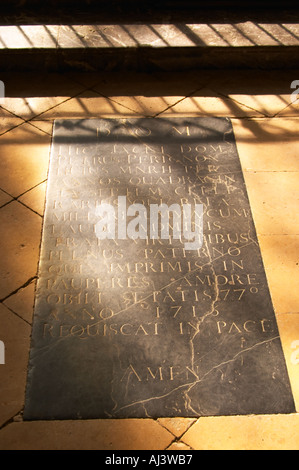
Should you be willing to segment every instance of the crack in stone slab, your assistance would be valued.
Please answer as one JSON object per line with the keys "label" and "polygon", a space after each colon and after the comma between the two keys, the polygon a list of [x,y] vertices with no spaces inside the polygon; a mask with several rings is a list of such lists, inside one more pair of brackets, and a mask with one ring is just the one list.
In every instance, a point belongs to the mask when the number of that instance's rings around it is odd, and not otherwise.
{"label": "crack in stone slab", "polygon": [[[141,405],[143,406],[146,403],[155,400],[159,400],[164,398],[179,390],[189,386],[187,392],[184,392],[186,396],[190,400],[191,400],[188,394],[193,387],[204,380],[210,373],[226,364],[233,362],[242,354],[244,354],[249,351],[259,346],[273,341],[279,339],[279,335],[274,337],[269,339],[255,344],[254,345],[235,354],[233,358],[222,362],[214,366],[208,371],[200,378],[190,383],[182,384],[166,393],[160,396],[156,396],[150,397],[146,399],[137,401],[133,403],[123,406],[115,410],[116,414],[124,410],[134,406]],[[194,409],[195,414],[197,414]]]}

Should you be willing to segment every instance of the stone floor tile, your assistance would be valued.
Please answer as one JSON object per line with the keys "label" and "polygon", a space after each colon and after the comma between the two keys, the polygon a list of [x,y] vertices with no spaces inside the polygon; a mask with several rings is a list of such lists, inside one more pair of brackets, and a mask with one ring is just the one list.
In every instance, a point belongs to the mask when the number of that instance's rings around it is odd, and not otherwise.
{"label": "stone floor tile", "polygon": [[179,117],[184,116],[191,117],[213,115],[211,116],[234,117],[254,117],[261,116],[261,113],[244,105],[245,104],[238,103],[224,96],[220,96],[216,93],[209,89],[201,89],[200,92],[184,99],[177,97],[177,103],[163,112],[163,116],[171,115]]}
{"label": "stone floor tile", "polygon": [[28,125],[30,125],[36,128],[49,135],[50,136],[52,136],[53,126],[53,121],[51,120],[40,120],[36,119],[38,120],[33,120],[28,122]]}
{"label": "stone floor tile", "polygon": [[[124,117],[136,112],[134,110],[108,98],[99,95],[97,92],[87,91],[75,97],[43,113],[37,120],[70,119],[83,119],[87,118],[112,117]],[[35,120],[32,121],[34,124]]]}
{"label": "stone floor tile", "polygon": [[50,149],[51,137],[38,129],[28,124],[23,124],[0,137],[0,149],[1,153],[0,166],[0,188],[6,191],[13,196],[16,197],[45,180],[47,177]]}
{"label": "stone floor tile", "polygon": [[200,418],[187,432],[181,440],[195,450],[299,450],[299,414],[291,414],[289,415],[269,415],[218,417],[208,417]]}
{"label": "stone floor tile", "polygon": [[[137,47],[191,47],[205,45],[223,47],[233,46],[238,47],[245,46],[252,47],[258,45],[262,46],[293,45],[298,45],[296,24],[288,25],[293,30],[288,30],[280,25],[266,24],[258,24],[252,21],[244,21],[233,24],[229,22],[206,24],[179,23],[129,24],[107,24],[61,25],[59,29],[58,46],[63,47],[89,48],[96,47],[124,48]],[[39,26],[27,26],[28,34],[35,36],[38,32],[41,37],[39,42],[47,40],[47,25],[43,29]],[[16,41],[24,40],[19,29],[9,31]],[[27,42],[27,47],[31,45]]]}
{"label": "stone floor tile", "polygon": [[155,420],[147,419],[127,419],[118,420],[108,419],[106,420],[62,421],[43,421],[12,423],[0,430],[0,449],[13,450],[21,449],[26,450],[101,450],[162,450],[167,448],[171,443],[174,436],[161,426]]}
{"label": "stone floor tile", "polygon": [[25,287],[20,289],[14,294],[7,298],[3,303],[5,305],[19,316],[29,323],[33,322],[32,321],[33,312],[35,289],[35,280],[33,280]]}
{"label": "stone floor tile", "polygon": [[3,299],[18,288],[25,284],[28,280],[36,275],[37,270],[42,221],[41,217],[17,202],[14,201],[0,209],[0,233],[1,237],[0,254],[1,263],[0,266],[0,299]]}
{"label": "stone floor tile", "polygon": [[226,96],[242,104],[250,107],[261,113],[265,116],[273,116],[282,113],[288,112],[290,116],[298,115],[298,108],[295,107],[287,109],[292,103],[291,98],[291,93],[295,90],[291,88],[291,84],[298,76],[297,72],[292,70],[259,71],[255,70],[240,70],[233,74],[229,71],[223,71],[219,74],[211,75],[209,87],[221,96]]}
{"label": "stone floor tile", "polygon": [[[59,47],[104,47],[119,47],[127,48],[134,47],[191,47],[197,45],[203,45],[208,42],[212,44],[211,37],[212,29],[202,24],[195,25],[177,24],[110,24],[103,25],[75,25],[69,26],[63,25],[60,29],[58,43]],[[217,38],[218,40],[215,45],[227,45],[224,41],[219,40],[220,36],[215,32],[213,39]],[[229,28],[230,25],[224,25],[225,31]],[[244,43],[244,37],[240,35],[243,40]]]}
{"label": "stone floor tile", "polygon": [[45,197],[46,192],[47,182],[45,181],[27,192],[17,200],[23,203],[28,207],[39,214],[39,215],[43,216],[44,211]]}
{"label": "stone floor tile", "polygon": [[182,96],[158,96],[154,97],[140,96],[111,96],[110,98],[116,110],[121,118],[121,113],[125,111],[126,113],[133,114],[139,114],[146,117],[149,116],[155,116],[161,113],[164,113],[167,109],[171,108],[186,97]]}
{"label": "stone floor tile", "polygon": [[252,209],[254,220],[258,234],[299,234],[298,206],[299,200],[299,172],[244,172],[244,176],[247,187],[251,209]]}
{"label": "stone floor tile", "polygon": [[268,23],[257,23],[253,21],[244,21],[235,23],[219,21],[215,23],[171,23],[167,22],[163,24],[159,23],[108,24],[60,25],[34,25],[0,26],[0,43],[3,48],[13,47],[20,48],[47,47],[51,48],[60,47],[70,48],[115,47],[119,48],[142,47],[146,46],[154,48],[165,47],[183,47],[206,46],[204,45],[223,47],[233,46],[238,47],[244,46],[251,47],[258,46],[298,45],[298,24],[291,24],[283,25]]}
{"label": "stone floor tile", "polygon": [[298,134],[299,124],[299,119],[293,118],[284,119],[276,118],[270,119],[233,119],[232,122],[238,150],[243,170],[270,171],[299,171],[299,161],[298,157],[299,147],[299,138]]}
{"label": "stone floor tile", "polygon": [[185,97],[161,96],[156,97],[136,96],[111,96],[107,97],[101,96],[97,93],[91,91],[87,91],[74,98],[44,113],[38,118],[47,119],[66,119],[106,117],[119,118],[136,115],[141,116],[154,116],[175,104]]}
{"label": "stone floor tile", "polygon": [[5,192],[0,189],[0,208],[5,204],[12,200],[12,197]]}
{"label": "stone floor tile", "polygon": [[[2,107],[0,107],[0,136],[5,133],[12,129],[21,125],[24,121],[20,118],[13,115],[13,114],[6,110]],[[4,99],[4,104],[2,105],[3,107],[5,103]]]}
{"label": "stone floor tile", "polygon": [[58,25],[9,25],[9,26],[0,26],[0,48],[10,48],[14,49],[33,48],[49,48],[57,46]]}
{"label": "stone floor tile", "polygon": [[[169,451],[187,451],[192,449],[187,445],[185,443],[179,442],[174,442],[166,449]],[[192,455],[191,453],[190,455]],[[188,460],[187,461],[188,463]]]}
{"label": "stone floor tile", "polygon": [[272,299],[276,313],[281,313],[298,312],[299,300],[298,280],[299,268],[298,252],[299,252],[299,235],[260,235],[259,242]]}
{"label": "stone floor tile", "polygon": [[293,103],[292,103],[285,107],[279,112],[278,112],[276,116],[280,118],[285,117],[299,117],[299,101],[298,99]]}
{"label": "stone floor tile", "polygon": [[294,399],[297,412],[299,412],[299,313],[292,313],[288,314],[281,314],[277,315],[277,320],[282,344],[287,366]]}
{"label": "stone floor tile", "polygon": [[16,315],[9,310],[2,304],[0,304],[0,337],[5,346],[5,364],[0,366],[0,427],[20,411],[24,405],[24,399],[30,338],[31,329],[29,325]]}
{"label": "stone floor tile", "polygon": [[47,97],[39,96],[31,97],[26,96],[24,97],[16,97],[11,98],[7,97],[5,98],[5,102],[3,106],[6,110],[12,113],[16,116],[25,120],[30,120],[37,117],[48,110],[49,110],[68,100],[70,98],[67,96],[45,96]]}
{"label": "stone floor tile", "polygon": [[[112,76],[78,78],[69,73],[67,80],[57,78],[56,84],[31,82],[40,91],[36,99],[34,91],[29,94],[30,80],[22,84],[23,93],[18,95],[18,83],[15,79],[14,91],[7,96],[12,100],[21,95],[20,102],[7,102],[7,110],[0,108],[0,116],[4,117],[0,131],[0,189],[0,220],[1,242],[0,285],[0,299],[16,290],[36,274],[42,218],[14,200],[1,209],[1,201],[9,202],[6,192],[17,198],[21,193],[20,201],[42,215],[48,165],[52,119],[67,118],[145,116],[198,116],[207,114],[232,117],[239,153],[244,171],[264,261],[296,404],[298,410],[298,315],[298,253],[299,241],[297,220],[298,202],[295,195],[298,185],[298,118],[286,118],[298,114],[297,104],[289,105],[289,75],[280,73],[281,79],[275,84],[275,73],[269,73],[269,80],[253,80],[253,86],[260,87],[250,95],[249,78],[242,83],[230,70],[222,89],[219,85],[225,74],[217,72],[213,86],[194,92],[207,83],[199,77],[184,82],[182,77],[168,78],[163,74],[141,79],[113,81]],[[104,420],[37,422],[11,422],[0,429],[0,449],[102,449],[106,450],[161,449],[184,451],[191,449],[299,449],[298,424],[299,414],[287,415],[216,417],[202,418],[198,420],[178,418],[153,420]],[[0,409],[0,427],[23,408],[30,332],[30,327],[35,281],[18,290],[0,305],[0,339],[5,342],[7,363],[0,368]],[[24,125],[22,119],[13,116],[18,110],[25,119],[35,119]],[[66,99],[93,85],[96,91],[86,91],[71,99]],[[268,119],[262,117],[279,112],[278,118]],[[74,84],[68,95],[66,88]]]}
{"label": "stone floor tile", "polygon": [[[264,32],[267,37],[268,42],[271,37],[276,44],[283,45],[288,45],[286,44],[293,45],[298,44],[298,24],[290,24],[285,25],[272,23],[260,23],[255,26],[260,28],[260,32]],[[247,34],[247,27],[246,31]],[[247,22],[246,25],[247,26]]]}
{"label": "stone floor tile", "polygon": [[189,418],[159,418],[158,421],[159,423],[173,434],[174,434],[176,438],[180,438],[187,430],[196,420],[197,419]]}
{"label": "stone floor tile", "polygon": [[274,116],[286,111],[285,107],[288,107],[288,111],[287,116],[299,116],[298,108],[296,111],[295,106],[290,106],[290,94],[288,90],[288,93],[279,95],[273,95],[267,94],[261,95],[237,94],[231,93],[227,96],[235,102],[240,105],[246,106],[252,109],[265,116]]}

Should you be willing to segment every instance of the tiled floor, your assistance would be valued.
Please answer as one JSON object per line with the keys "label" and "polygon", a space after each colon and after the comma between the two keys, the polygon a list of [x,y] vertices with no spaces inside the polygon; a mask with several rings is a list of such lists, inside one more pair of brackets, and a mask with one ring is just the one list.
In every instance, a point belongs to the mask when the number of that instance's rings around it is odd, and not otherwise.
{"label": "tiled floor", "polygon": [[76,74],[63,76],[39,76],[35,74],[20,76],[0,76],[6,86],[6,98],[0,109],[0,260],[0,338],[6,346],[6,364],[0,366],[0,449],[103,449],[107,450],[152,449],[200,450],[207,449],[299,449],[299,414],[281,415],[157,419],[103,420],[35,422],[22,422],[22,416],[34,296],[53,120],[57,118],[82,118],[144,116],[228,116],[232,120],[253,214],[281,336],[297,410],[299,411],[299,295],[298,282],[299,260],[299,100],[292,104],[290,83],[299,77],[299,71],[267,72],[222,72],[218,71],[177,74],[111,75]]}

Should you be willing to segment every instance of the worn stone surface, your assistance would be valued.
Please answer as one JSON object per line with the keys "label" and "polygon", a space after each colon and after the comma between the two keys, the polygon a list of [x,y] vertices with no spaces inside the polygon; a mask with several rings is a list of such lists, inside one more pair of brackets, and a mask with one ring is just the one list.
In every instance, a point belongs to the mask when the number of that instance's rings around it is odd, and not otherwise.
{"label": "worn stone surface", "polygon": [[40,24],[0,25],[0,68],[2,72],[13,71],[46,71],[58,72],[62,70],[91,72],[96,71],[126,70],[145,71],[178,71],[194,69],[211,69],[244,68],[263,69],[298,68],[297,58],[299,45],[298,28],[295,18],[291,21],[283,21],[281,14],[274,22],[252,21],[245,15],[237,21],[232,19],[225,18],[219,13],[218,22],[216,16],[217,8],[209,22],[204,22],[204,18],[192,18],[191,22],[182,18],[178,21],[151,22],[149,17],[144,21],[136,23],[125,22],[123,15],[120,23],[115,23],[115,11],[111,22],[79,23],[68,22],[61,25],[44,23]]}
{"label": "worn stone surface", "polygon": [[286,416],[281,415],[253,416],[207,417],[199,419],[187,432],[183,437],[183,441],[195,450],[298,450],[299,444],[298,424],[299,414],[291,414]]}
{"label": "worn stone surface", "polygon": [[[47,199],[25,410],[25,419],[39,419],[153,417],[184,417],[261,413],[291,413],[294,407],[276,322],[266,280],[230,121],[225,118],[140,119],[56,121],[48,185]],[[103,202],[117,206],[119,196],[126,196],[127,204],[138,203],[149,209],[150,204],[204,205],[204,235],[202,248],[187,251],[183,239],[116,239],[99,240],[97,208]]]}

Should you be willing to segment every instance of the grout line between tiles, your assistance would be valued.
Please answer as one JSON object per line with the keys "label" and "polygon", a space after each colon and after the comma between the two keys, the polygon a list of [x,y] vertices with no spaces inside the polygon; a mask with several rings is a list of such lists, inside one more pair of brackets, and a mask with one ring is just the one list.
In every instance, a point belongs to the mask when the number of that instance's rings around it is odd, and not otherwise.
{"label": "grout line between tiles", "polygon": [[175,443],[179,443],[181,442],[185,445],[187,445],[190,449],[191,450],[195,450],[188,444],[187,444],[183,441],[182,440],[183,437],[190,429],[200,418],[196,419],[194,419],[196,420],[187,427],[187,428],[178,438],[176,435],[174,439],[165,450],[169,449],[170,446]]}
{"label": "grout line between tiles", "polygon": [[4,303],[2,304],[6,306],[5,307],[9,310],[21,320],[22,320],[31,327],[32,327],[32,326],[31,322],[30,322],[24,318],[18,313],[5,303],[5,301],[0,303]]}
{"label": "grout line between tiles", "polygon": [[142,112],[139,112],[123,104],[107,95],[104,94],[96,90],[94,87],[98,85],[94,85],[89,88],[88,87],[85,91],[89,90],[95,92],[93,93],[97,93],[99,96],[104,98],[113,103],[116,103],[117,105],[122,107],[138,115],[140,115],[146,118],[149,118],[154,117],[156,116],[151,116],[146,114]]}
{"label": "grout line between tiles", "polygon": [[167,107],[162,111],[158,113],[156,113],[153,117],[155,118],[160,115],[162,114],[168,110],[174,107],[178,104],[186,99],[191,97],[195,95],[195,93],[196,93],[202,89],[206,87],[205,86],[204,84],[203,86],[194,90],[180,99],[175,103]]}
{"label": "grout line between tiles", "polygon": [[[191,447],[187,444],[184,442],[183,442],[179,439],[175,439],[169,444],[170,445],[163,450],[170,450],[168,451],[172,450],[170,448],[172,445],[177,443],[178,444],[180,443],[188,447],[190,450],[191,451],[195,450],[195,449]],[[184,451],[185,453],[185,448]]]}
{"label": "grout line between tiles", "polygon": [[22,193],[18,195],[15,199],[17,199],[21,197],[27,193],[34,189],[40,185],[46,182],[47,180],[47,178],[42,181],[38,183]]}
{"label": "grout line between tiles", "polygon": [[[25,124],[26,123],[23,119],[23,122],[19,123],[19,124],[12,127],[8,129],[2,133],[0,134],[0,138],[3,134],[4,135],[17,128]],[[17,117],[16,115],[15,117]]]}
{"label": "grout line between tiles", "polygon": [[0,303],[2,303],[6,300],[13,295],[14,295],[22,289],[23,289],[33,282],[33,281],[37,279],[37,275],[30,277],[24,284],[23,284],[0,300]]}
{"label": "grout line between tiles", "polygon": [[28,209],[40,217],[43,218],[43,215],[42,215],[38,212],[29,206],[24,203],[24,202],[17,200],[17,202],[24,206],[24,207]]}
{"label": "grout line between tiles", "polygon": [[155,118],[164,113],[168,110],[172,108],[178,104],[183,101],[187,98],[193,95],[188,95],[190,96],[186,96],[182,98],[175,103],[171,105],[170,105],[163,110],[163,111],[157,113],[152,117]]}
{"label": "grout line between tiles", "polygon": [[[282,109],[273,115],[272,117],[286,117],[284,116],[279,116],[280,112],[281,113],[291,106],[292,106],[295,104],[291,102]],[[299,116],[299,110],[297,112],[298,114],[298,118]]]}
{"label": "grout line between tiles", "polygon": [[[24,123],[28,123],[31,124],[31,121],[35,120],[36,118],[41,116],[47,112],[65,103],[74,98],[76,98],[85,92],[89,88],[85,88],[87,89],[82,90],[78,93],[74,95],[69,97],[57,104],[48,108],[40,113],[36,114],[29,119],[26,119],[10,111],[3,106],[0,106],[0,108],[1,108],[8,112],[13,116],[16,118],[22,119],[23,122],[6,131],[1,134],[0,135],[1,136],[5,134],[11,130],[24,124]],[[32,125],[42,131],[42,129],[40,129],[36,126],[33,123]],[[43,131],[44,132],[48,135],[49,135],[47,132]]]}
{"label": "grout line between tiles", "polygon": [[[14,196],[12,195],[2,188],[0,188],[2,192],[3,192],[8,195],[8,196],[12,198],[12,200],[14,200]],[[6,205],[10,202],[12,201],[9,201],[2,206],[2,208],[5,204]]]}
{"label": "grout line between tiles", "polygon": [[64,104],[69,101],[73,99],[73,98],[77,98],[79,95],[83,93],[83,91],[81,91],[81,92],[73,96],[69,97],[57,104],[53,106],[52,106],[38,114],[35,115],[31,118],[27,120],[26,119],[26,123],[31,123],[29,122],[36,119],[36,118],[41,116],[49,111],[50,111],[63,104]]}
{"label": "grout line between tiles", "polygon": [[10,110],[5,107],[6,106],[0,105],[0,109],[2,109],[10,114],[11,114],[12,117],[17,118],[24,120],[25,119],[20,116],[16,114]]}

